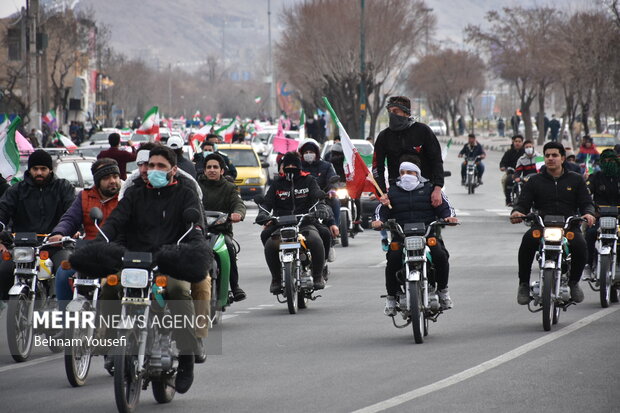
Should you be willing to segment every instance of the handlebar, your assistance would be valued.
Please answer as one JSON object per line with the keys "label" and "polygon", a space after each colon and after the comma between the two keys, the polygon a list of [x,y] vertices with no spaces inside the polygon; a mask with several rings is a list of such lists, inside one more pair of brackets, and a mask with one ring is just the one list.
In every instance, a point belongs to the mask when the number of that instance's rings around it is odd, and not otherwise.
{"label": "handlebar", "polygon": [[[543,228],[545,227],[544,222],[541,216],[536,213],[531,212],[523,217],[517,217],[524,221],[533,223],[536,222],[539,226]],[[573,215],[566,218],[563,228],[566,229],[573,223],[587,222],[585,219],[578,215]]]}
{"label": "handlebar", "polygon": [[45,241],[45,242],[42,243],[41,247],[45,247],[48,246],[61,244],[63,245],[66,243],[71,243],[75,244],[76,240],[73,238],[69,236],[63,236],[60,241],[51,242],[47,242],[47,237]]}
{"label": "handlebar", "polygon": [[[393,218],[382,224],[382,229],[385,229],[396,232],[399,235],[404,238],[405,236],[404,232],[401,226]],[[451,223],[441,219],[432,222],[428,225],[425,233],[423,237],[428,237],[432,230],[435,226],[439,226],[443,227],[448,226],[453,226],[460,225],[457,223]]]}

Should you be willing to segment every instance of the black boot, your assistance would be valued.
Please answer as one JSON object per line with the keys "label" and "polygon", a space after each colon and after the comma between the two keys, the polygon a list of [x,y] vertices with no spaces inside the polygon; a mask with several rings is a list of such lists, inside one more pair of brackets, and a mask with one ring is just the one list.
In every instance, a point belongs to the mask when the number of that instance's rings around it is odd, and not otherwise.
{"label": "black boot", "polygon": [[273,278],[270,286],[270,292],[275,295],[281,294],[282,292],[281,279]]}
{"label": "black boot", "polygon": [[314,286],[313,284],[314,290],[320,290],[325,288],[325,282],[321,274],[317,277],[313,277],[314,281]]}
{"label": "black boot", "polygon": [[194,354],[195,359],[195,363],[200,364],[204,363],[205,362],[207,358],[206,349],[203,342],[203,338],[197,338],[197,349],[195,355]]}
{"label": "black boot", "polygon": [[193,382],[194,376],[193,372],[194,368],[194,355],[179,355],[179,361],[175,383],[176,392],[183,394],[187,392],[190,388]]}

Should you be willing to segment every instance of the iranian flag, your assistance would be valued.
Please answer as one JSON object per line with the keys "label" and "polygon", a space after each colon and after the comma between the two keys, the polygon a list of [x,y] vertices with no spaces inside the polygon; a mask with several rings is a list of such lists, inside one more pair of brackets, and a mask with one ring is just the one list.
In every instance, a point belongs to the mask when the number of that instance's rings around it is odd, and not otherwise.
{"label": "iranian flag", "polygon": [[58,132],[55,132],[53,140],[52,139],[53,143],[59,147],[63,147],[67,149],[71,154],[77,147],[70,138],[67,137],[63,135]]}
{"label": "iranian flag", "polygon": [[542,156],[536,156],[535,159],[537,173],[538,171],[539,173],[541,168],[544,164],[544,157]]}
{"label": "iranian flag", "polygon": [[57,128],[56,124],[57,120],[55,111],[54,110],[50,110],[44,115],[42,117],[43,122],[47,124],[50,128],[50,129],[54,130]]}
{"label": "iranian flag", "polygon": [[206,137],[210,132],[212,128],[214,121],[212,121],[208,123],[195,133],[193,135],[191,138],[191,143],[195,151],[196,150],[197,150],[200,145],[204,141]]}
{"label": "iranian flag", "polygon": [[367,179],[370,174],[370,171],[358,152],[329,102],[327,98],[323,96],[323,100],[338,128],[345,160],[344,170],[346,177],[346,183],[347,189],[351,198],[355,199],[359,198],[366,184]]}
{"label": "iranian flag", "polygon": [[232,142],[232,138],[234,131],[236,119],[232,119],[230,123],[220,128],[215,130],[214,134],[222,135],[224,138],[224,142],[228,143]]}
{"label": "iranian flag", "polygon": [[300,111],[299,131],[299,135],[300,141],[303,141],[305,138],[305,121],[306,121],[305,117],[305,113],[303,109],[303,107]]}
{"label": "iranian flag", "polygon": [[140,127],[135,131],[139,134],[148,135],[156,135],[155,140],[160,141],[159,132],[159,120],[158,107],[154,105],[145,115],[143,121]]}
{"label": "iranian flag", "polygon": [[0,125],[0,173],[8,182],[16,174],[19,168],[20,154],[15,139],[16,130],[21,120],[18,116],[11,123],[6,115],[3,122]]}

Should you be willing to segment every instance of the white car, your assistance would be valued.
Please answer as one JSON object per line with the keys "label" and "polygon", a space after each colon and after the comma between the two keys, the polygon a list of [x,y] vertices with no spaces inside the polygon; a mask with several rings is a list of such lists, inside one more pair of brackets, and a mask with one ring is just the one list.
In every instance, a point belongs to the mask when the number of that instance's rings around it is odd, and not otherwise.
{"label": "white car", "polygon": [[260,158],[265,159],[268,154],[269,150],[268,141],[269,143],[269,138],[277,133],[277,129],[269,128],[256,133],[256,134],[251,141],[251,145],[256,152]]}
{"label": "white car", "polygon": [[[366,156],[370,156],[373,154],[374,148],[373,144],[366,140],[362,139],[351,139],[351,141],[359,153],[362,157]],[[325,142],[321,152],[321,159],[325,159],[325,157],[330,151],[331,153],[331,148],[333,144],[333,140],[329,140]]]}
{"label": "white car", "polygon": [[447,135],[447,126],[445,122],[441,120],[433,120],[429,121],[428,125],[435,135],[439,136],[443,136]]}

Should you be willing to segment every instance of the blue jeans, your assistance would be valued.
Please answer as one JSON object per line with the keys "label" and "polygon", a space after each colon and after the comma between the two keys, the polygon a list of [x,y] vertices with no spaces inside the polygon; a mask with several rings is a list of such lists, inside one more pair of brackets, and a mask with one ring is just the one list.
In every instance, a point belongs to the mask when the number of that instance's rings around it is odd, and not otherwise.
{"label": "blue jeans", "polygon": [[64,311],[68,303],[72,300],[73,296],[73,292],[71,287],[69,283],[69,278],[75,274],[75,270],[73,269],[66,270],[62,268],[59,268],[56,273],[55,279],[55,283],[56,293],[60,311]]}
{"label": "blue jeans", "polygon": [[336,197],[337,198],[332,198],[327,201],[331,204],[331,207],[334,215],[335,223],[336,226],[339,226],[340,220],[340,205],[341,207],[340,199]]}

